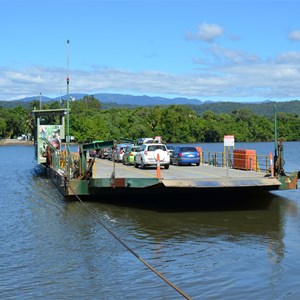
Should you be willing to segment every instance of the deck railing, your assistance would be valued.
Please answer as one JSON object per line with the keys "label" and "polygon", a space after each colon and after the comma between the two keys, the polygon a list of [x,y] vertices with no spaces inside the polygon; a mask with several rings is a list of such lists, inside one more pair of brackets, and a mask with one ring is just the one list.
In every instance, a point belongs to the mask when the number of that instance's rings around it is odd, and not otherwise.
{"label": "deck railing", "polygon": [[271,160],[269,156],[255,154],[253,153],[241,153],[227,152],[229,153],[223,152],[219,152],[201,151],[200,155],[201,159],[201,164],[207,164],[218,167],[226,167],[234,169],[239,169],[247,171],[263,172],[267,174],[271,172]]}
{"label": "deck railing", "polygon": [[41,138],[42,141],[46,143],[46,144],[50,149],[51,161],[51,165],[54,169],[63,174],[67,174],[68,169],[69,167],[70,176],[72,177],[75,171],[77,171],[79,167],[79,154],[76,152],[72,152],[71,153],[69,149],[60,150],[56,149],[47,139],[43,138]]}

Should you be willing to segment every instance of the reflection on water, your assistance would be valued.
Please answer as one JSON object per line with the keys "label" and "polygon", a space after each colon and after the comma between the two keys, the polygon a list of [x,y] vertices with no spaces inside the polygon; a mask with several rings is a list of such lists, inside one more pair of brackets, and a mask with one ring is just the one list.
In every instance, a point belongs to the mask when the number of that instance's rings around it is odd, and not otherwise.
{"label": "reflection on water", "polygon": [[[201,210],[192,212],[188,210],[183,212],[176,211],[169,211],[164,208],[160,211],[156,206],[156,211],[146,210],[132,207],[120,206],[92,202],[88,203],[88,207],[100,216],[105,212],[105,216],[109,216],[110,220],[123,220],[127,222],[135,224],[134,230],[142,230],[152,235],[158,234],[162,238],[161,232],[164,232],[163,238],[180,238],[187,235],[198,234],[199,230],[203,233],[210,235],[208,236],[222,234],[229,232],[234,233],[235,236],[242,236],[245,234],[251,234],[263,236],[271,236],[275,232],[282,231],[285,209],[293,204],[287,205],[285,201],[280,201],[281,198],[275,195],[269,194],[256,201],[246,201],[232,208],[220,206],[218,210],[206,211]],[[80,203],[74,202],[67,203],[66,210],[69,212],[73,210],[82,209]],[[231,201],[230,205],[235,205]]]}
{"label": "reflection on water", "polygon": [[[286,253],[286,249],[284,240],[286,220],[290,214],[297,215],[297,206],[293,202],[273,194],[269,194],[262,198],[259,203],[245,205],[239,210],[198,211],[194,212],[187,211],[183,213],[177,212],[156,211],[130,207],[121,207],[107,204],[91,202],[85,204],[89,207],[84,213],[82,204],[78,202],[70,202],[65,207],[65,216],[71,216],[79,222],[75,225],[84,227],[79,231],[91,236],[95,234],[102,223],[124,240],[137,251],[145,248],[149,250],[142,250],[150,260],[154,260],[158,265],[165,265],[170,258],[180,264],[182,257],[194,262],[193,266],[189,265],[196,273],[199,266],[199,250],[202,255],[200,256],[208,262],[212,256],[211,249],[223,249],[220,255],[216,252],[213,256],[217,261],[221,258],[232,262],[232,253],[227,253],[226,248],[230,245],[235,245],[235,252],[239,249],[256,265],[258,272],[266,267],[264,263],[260,264],[255,256],[251,257],[251,252],[255,253],[264,247],[268,262],[274,269],[275,279],[283,268],[278,269]],[[86,219],[90,220],[91,216],[96,220],[90,227],[86,227]],[[239,272],[246,272],[247,264],[238,266]],[[219,271],[211,266],[212,277],[217,275]],[[179,273],[183,278],[187,275]],[[249,246],[250,252],[245,251]]]}

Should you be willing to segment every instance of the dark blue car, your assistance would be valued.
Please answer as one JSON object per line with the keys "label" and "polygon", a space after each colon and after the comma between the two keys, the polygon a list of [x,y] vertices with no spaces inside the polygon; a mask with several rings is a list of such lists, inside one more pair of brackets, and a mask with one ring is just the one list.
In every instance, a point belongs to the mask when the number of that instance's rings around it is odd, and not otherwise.
{"label": "dark blue car", "polygon": [[196,147],[190,146],[177,146],[173,151],[170,157],[170,162],[171,164],[180,165],[189,165],[196,164],[198,167],[200,164],[200,154],[197,150]]}

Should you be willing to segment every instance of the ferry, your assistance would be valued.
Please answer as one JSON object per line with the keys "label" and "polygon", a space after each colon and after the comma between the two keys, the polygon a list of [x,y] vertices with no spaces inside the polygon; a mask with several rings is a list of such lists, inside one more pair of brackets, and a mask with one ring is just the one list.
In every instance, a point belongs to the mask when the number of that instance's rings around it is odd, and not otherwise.
{"label": "ferry", "polygon": [[90,151],[106,148],[115,148],[120,141],[115,140],[103,141],[97,141],[80,145],[73,153],[70,146],[71,140],[68,127],[68,109],[61,109],[33,110],[34,122],[34,137],[35,157],[38,164],[43,166],[54,184],[66,199],[72,199],[120,202],[127,202],[131,200],[137,203],[148,201],[160,203],[174,203],[180,201],[185,202],[189,200],[198,203],[208,199],[220,199],[238,197],[239,201],[243,201],[243,196],[253,193],[265,193],[270,191],[296,189],[298,188],[298,172],[286,173],[283,167],[283,151],[282,142],[278,140],[274,155],[260,156],[251,150],[243,149],[232,149],[228,147],[229,151],[222,153],[201,153],[201,161],[200,166],[171,166],[167,169],[161,168],[158,160],[157,167],[142,169],[130,166],[89,155]]}

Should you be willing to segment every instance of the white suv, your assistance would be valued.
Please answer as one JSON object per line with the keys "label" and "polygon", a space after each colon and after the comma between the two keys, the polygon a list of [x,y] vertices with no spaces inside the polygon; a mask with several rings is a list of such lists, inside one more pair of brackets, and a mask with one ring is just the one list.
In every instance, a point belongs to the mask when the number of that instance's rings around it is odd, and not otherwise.
{"label": "white suv", "polygon": [[134,163],[135,167],[137,168],[139,167],[144,168],[148,166],[157,166],[158,162],[158,157],[160,166],[164,166],[165,169],[169,169],[170,163],[170,159],[169,152],[165,144],[157,143],[150,143],[148,144],[142,144],[140,147],[139,153],[138,151],[135,156]]}

